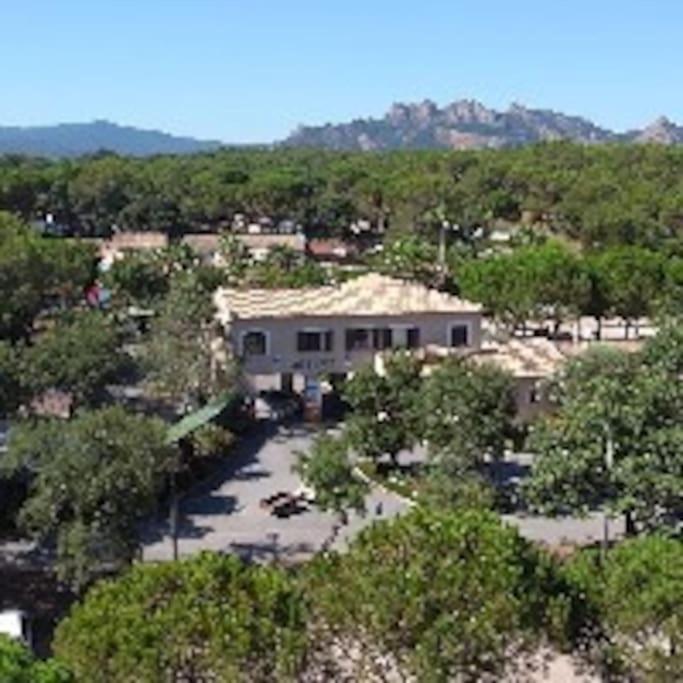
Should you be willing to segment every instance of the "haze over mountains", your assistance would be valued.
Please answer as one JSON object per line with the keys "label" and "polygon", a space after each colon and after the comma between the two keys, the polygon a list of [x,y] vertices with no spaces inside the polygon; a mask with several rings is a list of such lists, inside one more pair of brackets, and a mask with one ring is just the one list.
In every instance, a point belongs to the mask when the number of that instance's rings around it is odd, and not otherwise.
{"label": "haze over mountains", "polygon": [[[383,117],[358,119],[345,123],[300,127],[278,144],[290,147],[313,147],[338,150],[459,149],[502,148],[563,139],[590,144],[614,142],[654,142],[662,144],[683,144],[683,127],[662,116],[645,128],[621,133],[598,126],[586,118],[513,104],[506,111],[496,111],[474,100],[459,100],[441,107],[428,99],[420,103],[393,105]],[[178,136],[158,131],[141,129],[100,120],[89,123],[77,123],[35,127],[0,127],[0,154],[14,153],[50,157],[74,157],[106,150],[124,155],[147,156],[158,154],[184,154],[215,150],[226,143]]]}

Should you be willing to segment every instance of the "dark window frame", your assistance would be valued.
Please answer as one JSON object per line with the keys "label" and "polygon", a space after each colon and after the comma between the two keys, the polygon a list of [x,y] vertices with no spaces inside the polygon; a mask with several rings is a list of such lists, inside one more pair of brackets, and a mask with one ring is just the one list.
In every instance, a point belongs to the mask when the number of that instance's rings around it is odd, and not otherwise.
{"label": "dark window frame", "polygon": [[[242,355],[245,357],[258,357],[267,355],[268,351],[268,337],[267,333],[261,330],[248,330],[242,334],[241,342],[242,348]],[[249,337],[256,338],[254,337],[259,337],[259,344],[257,348],[254,348],[253,342],[249,342]]]}
{"label": "dark window frame", "polygon": [[[470,330],[469,325],[462,323],[457,323],[450,326],[449,331],[449,344],[451,348],[461,348],[470,346]],[[465,332],[456,341],[455,334],[457,332]]]}
{"label": "dark window frame", "polygon": [[314,353],[329,352],[333,351],[334,345],[334,335],[333,330],[322,330],[301,330],[297,331],[296,342],[297,352],[302,353]]}
{"label": "dark window frame", "polygon": [[419,348],[420,344],[420,328],[416,326],[406,328],[406,335],[405,333],[406,340],[405,349],[414,349]]}
{"label": "dark window frame", "polygon": [[375,350],[384,350],[393,348],[393,332],[391,328],[387,327],[381,328],[372,328],[372,348]]}
{"label": "dark window frame", "polygon": [[355,351],[368,350],[372,349],[372,337],[371,330],[367,328],[347,328],[345,331],[345,345],[346,351]]}

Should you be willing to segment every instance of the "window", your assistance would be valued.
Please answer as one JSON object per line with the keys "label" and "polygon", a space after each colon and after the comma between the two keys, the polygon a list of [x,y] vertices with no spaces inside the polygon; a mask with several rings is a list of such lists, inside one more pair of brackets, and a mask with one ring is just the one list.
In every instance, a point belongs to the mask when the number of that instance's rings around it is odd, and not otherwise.
{"label": "window", "polygon": [[469,329],[467,325],[453,325],[450,330],[450,343],[451,347],[461,347],[469,345]]}
{"label": "window", "polygon": [[267,338],[264,331],[251,331],[245,332],[242,337],[242,351],[243,355],[248,357],[265,355],[267,352]]}
{"label": "window", "polygon": [[369,349],[371,340],[370,337],[370,330],[359,328],[351,328],[346,330],[346,350],[348,351],[364,349]]}
{"label": "window", "polygon": [[306,330],[297,332],[297,350],[300,352],[309,352],[332,351],[333,347],[333,334],[332,330]]}
{"label": "window", "polygon": [[391,348],[393,343],[393,334],[391,328],[351,328],[346,330],[346,351],[369,349],[380,350]]}
{"label": "window", "polygon": [[373,348],[376,350],[382,350],[392,348],[392,330],[388,328],[379,328],[373,330]]}
{"label": "window", "polygon": [[420,345],[420,329],[416,327],[412,327],[407,329],[406,334],[406,348],[411,349],[417,349]]}

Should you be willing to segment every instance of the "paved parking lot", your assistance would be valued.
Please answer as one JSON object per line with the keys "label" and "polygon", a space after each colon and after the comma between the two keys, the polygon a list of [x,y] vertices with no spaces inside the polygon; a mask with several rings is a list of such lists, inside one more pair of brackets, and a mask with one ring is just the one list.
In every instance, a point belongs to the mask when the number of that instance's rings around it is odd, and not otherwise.
{"label": "paved parking lot", "polygon": [[[313,508],[281,520],[259,506],[260,499],[279,491],[295,491],[301,484],[301,480],[292,470],[297,451],[304,451],[309,448],[316,432],[306,428],[297,428],[291,431],[283,427],[264,427],[262,434],[251,436],[244,440],[235,456],[221,468],[211,480],[188,495],[182,503],[179,539],[179,552],[182,557],[203,550],[233,552],[252,559],[270,559],[277,557],[283,561],[303,560],[319,550],[332,535],[338,521],[334,515]],[[348,525],[342,527],[333,547],[343,547],[347,539],[375,519],[392,516],[408,507],[398,496],[375,488],[368,499],[368,513],[364,518],[351,513]],[[143,552],[144,560],[171,559],[172,547],[166,523],[151,528]],[[382,514],[377,516],[377,504],[381,504]]]}

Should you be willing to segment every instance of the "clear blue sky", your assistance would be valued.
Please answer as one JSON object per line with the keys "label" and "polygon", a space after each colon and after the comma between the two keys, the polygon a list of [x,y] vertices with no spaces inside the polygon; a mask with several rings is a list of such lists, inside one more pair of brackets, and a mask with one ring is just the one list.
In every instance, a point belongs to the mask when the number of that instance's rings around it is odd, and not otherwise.
{"label": "clear blue sky", "polygon": [[499,109],[514,101],[588,116],[600,124],[619,129],[645,125],[661,113],[683,123],[683,2],[679,0],[442,0],[3,0],[0,9],[0,124],[26,125],[105,118],[123,123],[236,142],[267,141],[284,136],[299,123],[339,122],[358,116],[381,115],[395,101],[435,100],[439,104],[467,96]]}

